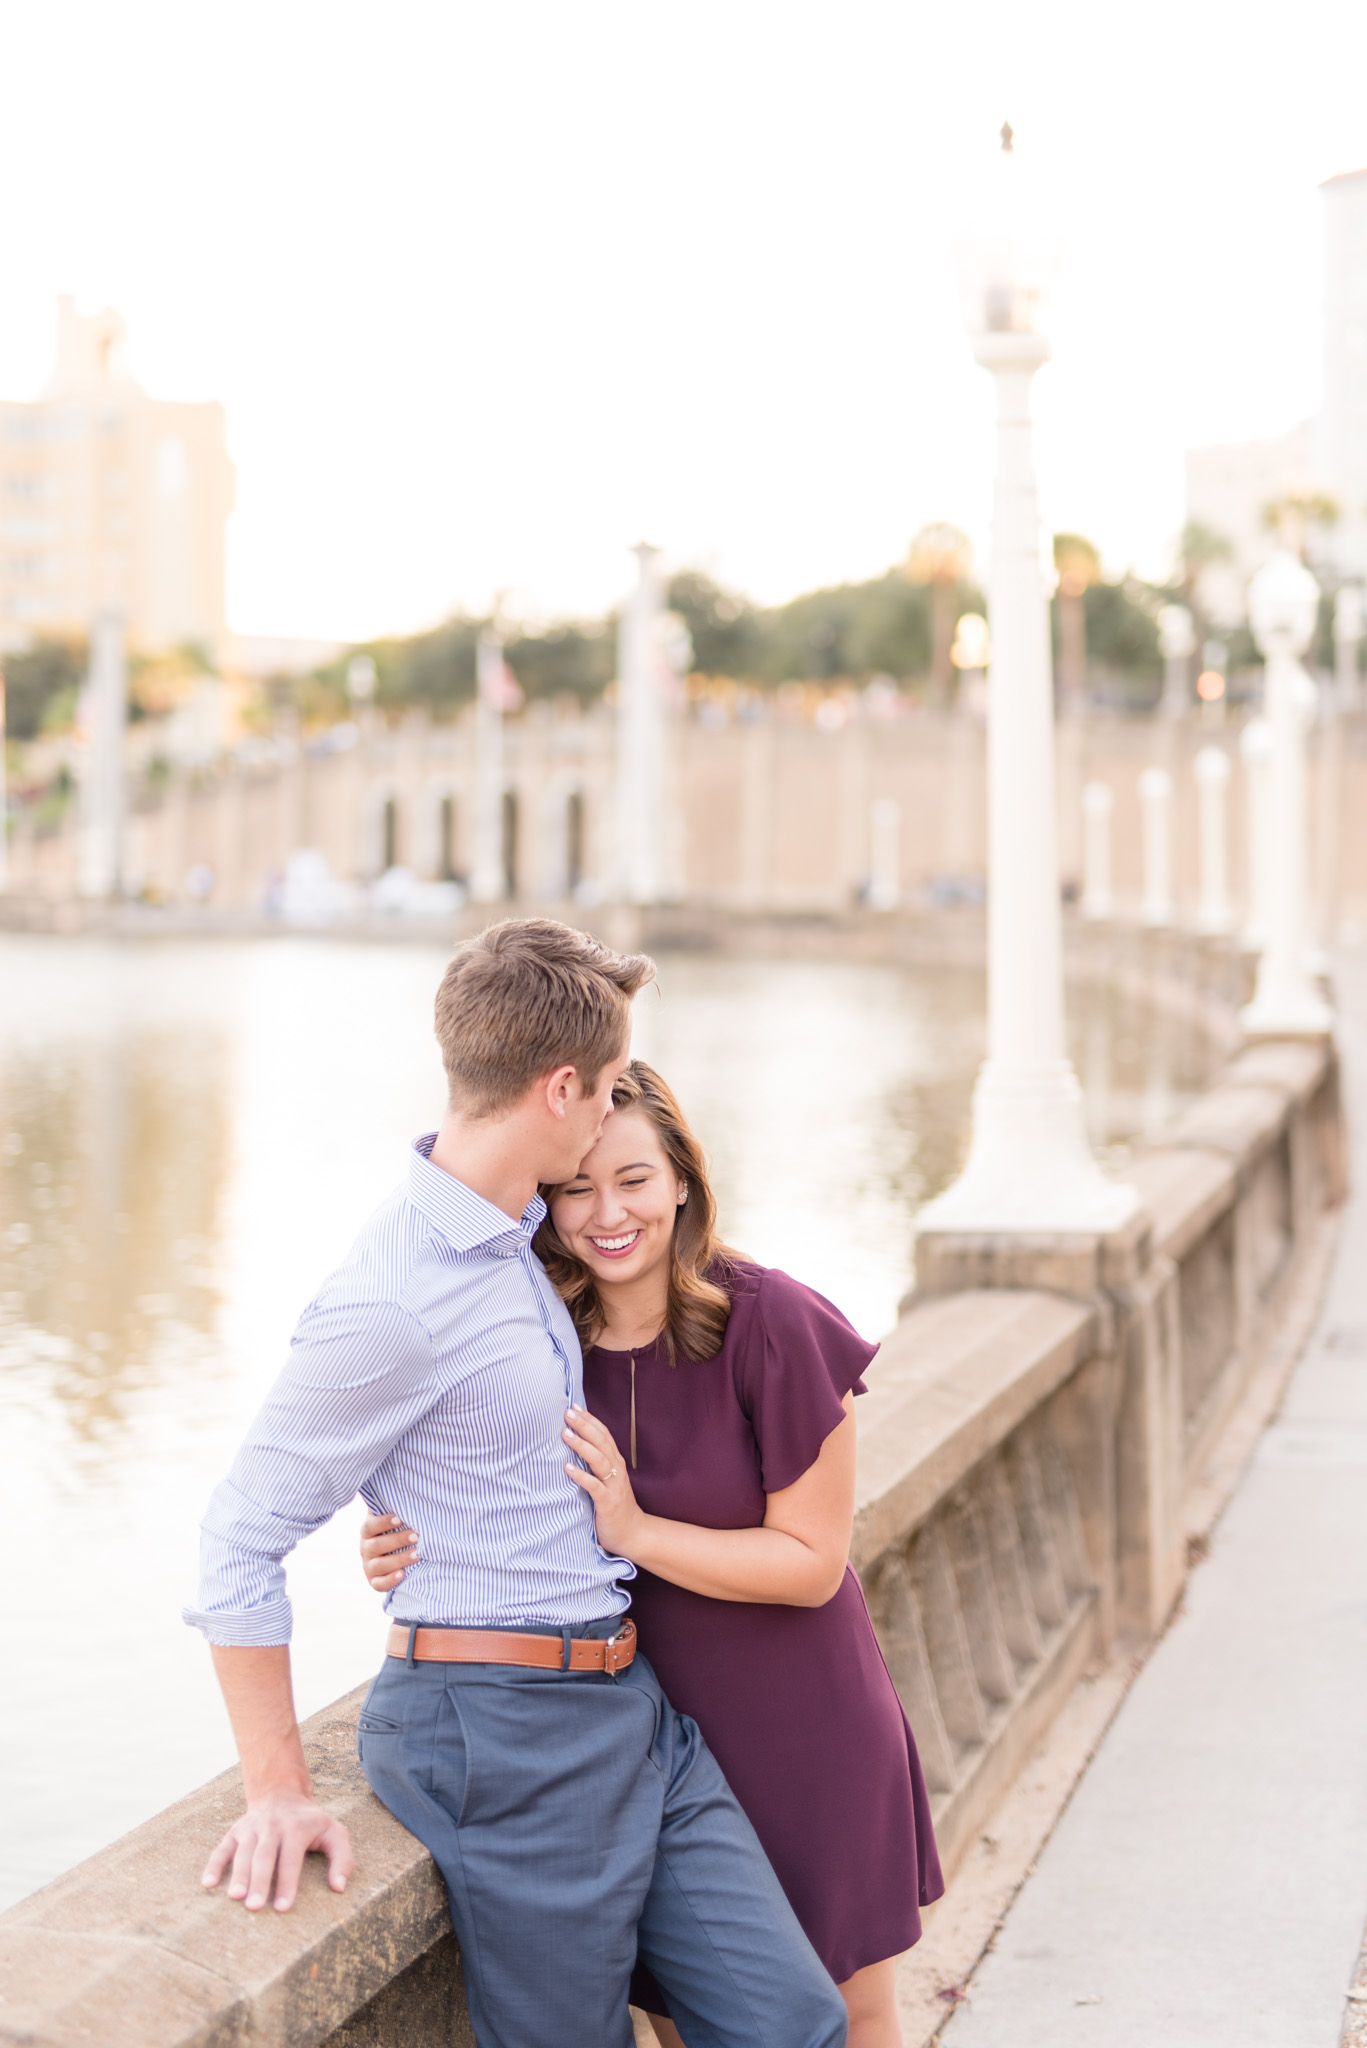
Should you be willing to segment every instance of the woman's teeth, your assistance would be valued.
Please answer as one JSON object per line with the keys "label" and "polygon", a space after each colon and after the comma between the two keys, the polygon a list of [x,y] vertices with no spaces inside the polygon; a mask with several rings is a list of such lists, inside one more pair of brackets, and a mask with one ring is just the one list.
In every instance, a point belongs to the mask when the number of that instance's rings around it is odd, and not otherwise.
{"label": "woman's teeth", "polygon": [[626,1249],[636,1241],[640,1234],[639,1229],[622,1236],[613,1238],[603,1238],[595,1237],[591,1239],[597,1249],[603,1252],[612,1252]]}

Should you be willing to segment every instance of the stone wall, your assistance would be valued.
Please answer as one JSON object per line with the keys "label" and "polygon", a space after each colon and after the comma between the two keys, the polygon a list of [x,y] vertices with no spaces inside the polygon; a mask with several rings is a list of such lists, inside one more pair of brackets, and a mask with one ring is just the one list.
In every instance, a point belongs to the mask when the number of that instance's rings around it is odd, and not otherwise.
{"label": "stone wall", "polygon": [[[1135,1162],[1146,1213],[1110,1238],[922,1239],[916,1292],[880,1352],[859,1412],[859,1486],[853,1546],[890,1668],[916,1728],[950,1876],[1086,1670],[1120,1644],[1142,1649],[1164,1625],[1200,1546],[1276,1399],[1324,1271],[1344,1174],[1335,1058],[1326,1044],[1274,1043],[1245,1049],[1159,1145]],[[0,2041],[32,2048],[316,2048],[455,2048],[471,2040],[440,1882],[427,1855],[371,1797],[354,1758],[359,1690],[306,1724],[305,1740],[322,1798],[353,1830],[360,1868],[345,1896],[332,1895],[314,1858],[294,1913],[251,1915],[196,1882],[206,1854],[239,1804],[239,1776],[230,1772],[0,1917]]]}
{"label": "stone wall", "polygon": [[[671,889],[690,904],[727,911],[838,912],[850,909],[870,880],[872,806],[882,799],[897,805],[899,886],[910,899],[977,887],[985,872],[984,731],[973,719],[923,716],[882,724],[861,718],[833,732],[778,717],[714,731],[692,721],[674,728],[668,753]],[[167,903],[184,900],[191,870],[210,871],[216,911],[258,911],[294,849],[318,849],[342,879],[373,880],[384,864],[387,837],[398,861],[428,879],[442,869],[444,836],[454,872],[467,873],[472,862],[473,754],[470,721],[435,727],[416,715],[399,727],[376,726],[340,751],[328,740],[257,742],[257,755],[196,773],[180,772],[134,805],[127,838],[129,880]],[[1139,775],[1157,762],[1172,772],[1174,864],[1179,922],[1194,912],[1198,880],[1194,755],[1212,742],[1231,754],[1227,844],[1235,905],[1243,904],[1247,836],[1236,726],[1097,718],[1057,730],[1057,782],[1063,875],[1074,885],[1081,880],[1081,791],[1093,779],[1113,788],[1113,882],[1120,913],[1134,911],[1141,891]],[[563,717],[541,704],[506,726],[506,770],[515,818],[516,898],[522,904],[601,900],[611,893],[613,725],[606,711]],[[1367,920],[1367,719],[1320,727],[1312,736],[1309,767],[1315,889],[1323,918]],[[40,833],[21,817],[11,847],[11,890],[59,899],[75,892],[74,816],[61,829]]]}

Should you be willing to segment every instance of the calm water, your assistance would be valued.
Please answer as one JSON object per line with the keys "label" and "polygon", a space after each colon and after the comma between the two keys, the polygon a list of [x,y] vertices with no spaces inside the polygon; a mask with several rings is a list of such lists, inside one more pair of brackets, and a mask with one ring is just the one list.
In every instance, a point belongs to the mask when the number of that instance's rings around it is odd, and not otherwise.
{"label": "calm water", "polygon": [[[301,940],[135,944],[0,937],[0,1420],[11,1540],[0,1595],[7,1678],[0,1697],[0,1906],[42,1883],[231,1762],[231,1742],[202,1641],[177,1618],[193,1589],[198,1516],[282,1357],[297,1311],[404,1170],[407,1139],[436,1123],[443,1087],[429,1020],[443,949]],[[906,1284],[911,1213],[952,1175],[964,1142],[969,1088],[982,1052],[981,980],[968,972],[666,958],[660,984],[639,1001],[636,1047],[671,1079],[711,1151],[726,1236],[763,1262],[781,1264],[822,1289],[871,1337],[887,1329]],[[1157,1127],[1200,1079],[1203,1048],[1101,996],[1087,999],[1074,1035],[1099,1146]],[[306,1544],[290,1567],[297,1614],[296,1685],[302,1715],[359,1682],[379,1659],[380,1615],[354,1561],[358,1507]]]}

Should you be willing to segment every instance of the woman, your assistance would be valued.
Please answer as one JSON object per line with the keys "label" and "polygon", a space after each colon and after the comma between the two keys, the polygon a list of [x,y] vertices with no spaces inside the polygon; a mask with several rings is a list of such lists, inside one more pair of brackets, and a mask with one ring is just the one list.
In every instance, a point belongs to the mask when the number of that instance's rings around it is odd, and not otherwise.
{"label": "woman", "polygon": [[[614,1092],[614,1112],[574,1180],[546,1192],[550,1211],[534,1245],[575,1320],[583,1348],[586,1411],[570,1411],[565,1432],[569,1476],[592,1496],[601,1544],[638,1565],[632,1609],[641,1645],[676,1708],[696,1719],[752,1823],[811,1942],[843,1992],[850,2013],[849,2048],[900,2048],[894,1960],[920,1936],[919,1909],[943,1891],[922,1775],[910,1729],[875,1639],[858,1579],[847,1563],[856,1475],[853,1401],[874,1351],[827,1301],[778,1270],[759,1267],[719,1243],[703,1155],[668,1087],[646,1064],[634,1060]],[[362,1548],[372,1585],[389,1591],[416,1555],[417,1537],[385,1518],[367,1519]],[[638,1971],[632,1994],[667,2048],[681,2042],[649,1974]]]}

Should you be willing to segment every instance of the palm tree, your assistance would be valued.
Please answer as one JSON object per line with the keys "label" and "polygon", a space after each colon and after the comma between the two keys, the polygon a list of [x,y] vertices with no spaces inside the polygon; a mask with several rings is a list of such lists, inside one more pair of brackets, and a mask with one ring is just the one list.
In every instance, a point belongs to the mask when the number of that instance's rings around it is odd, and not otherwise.
{"label": "palm tree", "polygon": [[968,576],[971,562],[971,548],[966,534],[948,522],[935,522],[921,529],[913,540],[906,568],[907,578],[916,585],[929,586],[931,597],[932,648],[930,671],[930,702],[939,709],[948,702],[954,672],[950,654],[956,624],[955,587]]}
{"label": "palm tree", "polygon": [[1305,563],[1311,535],[1320,537],[1339,522],[1340,509],[1336,501],[1326,494],[1310,491],[1291,491],[1265,505],[1262,516],[1264,527],[1276,534],[1285,547]]}
{"label": "palm tree", "polygon": [[1172,587],[1173,600],[1186,608],[1193,617],[1198,645],[1203,645],[1211,631],[1209,615],[1201,598],[1201,584],[1204,573],[1210,568],[1232,561],[1234,551],[1227,538],[1199,520],[1188,520],[1182,529],[1177,544],[1176,573]]}
{"label": "palm tree", "polygon": [[1056,678],[1059,707],[1076,715],[1086,703],[1086,648],[1085,591],[1100,579],[1100,561],[1096,548],[1081,535],[1062,533],[1054,536],[1053,557],[1058,576],[1059,650]]}

